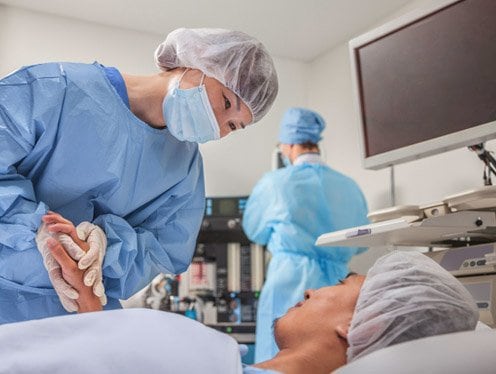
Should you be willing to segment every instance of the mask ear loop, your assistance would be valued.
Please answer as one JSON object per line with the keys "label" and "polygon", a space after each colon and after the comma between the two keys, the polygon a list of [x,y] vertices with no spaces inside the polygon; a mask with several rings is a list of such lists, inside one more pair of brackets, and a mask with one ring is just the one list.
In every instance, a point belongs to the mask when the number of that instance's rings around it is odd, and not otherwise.
{"label": "mask ear loop", "polygon": [[177,87],[180,88],[180,84],[182,80],[185,75],[190,69],[188,68],[186,68],[184,72],[181,75],[179,79]]}

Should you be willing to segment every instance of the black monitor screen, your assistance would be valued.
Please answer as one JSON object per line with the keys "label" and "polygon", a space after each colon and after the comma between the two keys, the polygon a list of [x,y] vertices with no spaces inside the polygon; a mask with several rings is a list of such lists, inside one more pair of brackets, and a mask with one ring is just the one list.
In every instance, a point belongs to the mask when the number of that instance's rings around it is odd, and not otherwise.
{"label": "black monitor screen", "polygon": [[365,150],[365,156],[369,157],[483,124],[496,120],[496,0],[464,0],[451,5],[377,39],[356,49],[355,54],[357,65]]}

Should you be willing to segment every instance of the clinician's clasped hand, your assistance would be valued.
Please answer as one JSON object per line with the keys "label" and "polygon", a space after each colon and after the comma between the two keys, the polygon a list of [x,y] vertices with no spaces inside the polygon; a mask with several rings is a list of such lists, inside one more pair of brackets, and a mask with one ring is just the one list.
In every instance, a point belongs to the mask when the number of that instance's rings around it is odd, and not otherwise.
{"label": "clinician's clasped hand", "polygon": [[50,252],[50,244],[57,244],[53,241],[59,241],[73,260],[77,262],[78,268],[85,271],[83,280],[85,285],[92,288],[95,295],[99,297],[101,304],[105,305],[107,301],[103,284],[102,268],[107,242],[105,234],[101,228],[89,222],[82,222],[76,228],[71,221],[66,219],[57,213],[49,211],[47,215],[42,218],[43,222],[37,234],[36,241],[39,249],[43,257],[45,266],[56,291],[59,296],[64,307],[68,312],[73,312],[78,310],[76,301],[79,296],[78,292],[71,287],[64,279],[62,275],[61,268]]}

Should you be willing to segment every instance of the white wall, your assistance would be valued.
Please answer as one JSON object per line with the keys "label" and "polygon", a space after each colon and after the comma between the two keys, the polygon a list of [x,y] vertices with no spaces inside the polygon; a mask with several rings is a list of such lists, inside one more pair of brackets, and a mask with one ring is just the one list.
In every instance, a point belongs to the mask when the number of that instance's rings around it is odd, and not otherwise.
{"label": "white wall", "polygon": [[[389,194],[390,178],[389,169],[371,171],[362,169],[359,142],[359,134],[353,105],[350,64],[348,52],[347,42],[336,47],[312,62],[307,70],[309,89],[308,106],[322,113],[328,124],[324,134],[323,145],[326,151],[328,164],[354,178],[362,188],[366,197],[371,211],[390,206]],[[463,149],[453,151],[400,165],[395,167],[396,205],[411,204],[420,204],[442,200],[444,196],[482,185],[482,164],[473,152]],[[386,248],[372,248],[368,252],[353,259],[350,267],[360,272],[367,270],[374,261],[385,252]],[[415,0],[386,19],[378,25],[413,10],[438,3],[438,0]],[[485,145],[491,150],[496,150],[496,142],[492,141]]]}
{"label": "white wall", "polygon": [[[96,60],[108,66],[116,66],[123,72],[140,75],[157,73],[153,60],[153,53],[157,45],[164,40],[165,35],[158,35],[107,26],[0,5],[0,77],[23,65],[51,61],[67,61],[92,62]],[[287,107],[306,104],[306,86],[303,63],[285,59],[275,58],[280,84],[280,92],[270,113],[261,121],[254,126],[220,141],[202,145],[201,149],[204,159],[207,194],[211,196],[240,195],[247,195],[264,172],[270,170],[270,156],[276,142],[276,137],[279,120]]]}
{"label": "white wall", "polygon": [[23,65],[52,61],[73,61],[90,63],[96,60],[107,65],[120,67],[121,71],[138,74],[151,74],[157,71],[153,62],[153,52],[157,45],[162,41],[165,36],[143,33],[124,29],[116,28],[40,13],[0,5],[0,57],[0,75],[4,75]]}

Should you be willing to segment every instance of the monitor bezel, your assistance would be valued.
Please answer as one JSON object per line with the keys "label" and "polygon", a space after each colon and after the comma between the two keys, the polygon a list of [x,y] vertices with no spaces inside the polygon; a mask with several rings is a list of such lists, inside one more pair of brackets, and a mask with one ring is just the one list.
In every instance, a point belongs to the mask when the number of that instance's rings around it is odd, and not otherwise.
{"label": "monitor bezel", "polygon": [[478,125],[471,128],[389,151],[367,157],[362,109],[362,98],[359,84],[357,60],[357,50],[365,45],[408,26],[445,8],[465,0],[443,0],[434,6],[418,9],[385,24],[353,39],[349,43],[349,54],[351,66],[351,73],[355,122],[359,126],[360,146],[362,164],[365,169],[377,170],[414,160],[430,156],[463,147],[487,141],[496,138],[496,121]]}

